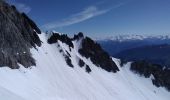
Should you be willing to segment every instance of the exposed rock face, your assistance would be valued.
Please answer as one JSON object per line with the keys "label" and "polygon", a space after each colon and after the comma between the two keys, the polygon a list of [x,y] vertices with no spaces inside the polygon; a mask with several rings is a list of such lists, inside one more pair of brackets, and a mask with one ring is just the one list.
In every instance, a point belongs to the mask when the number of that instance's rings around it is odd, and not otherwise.
{"label": "exposed rock face", "polygon": [[91,70],[88,64],[87,66],[84,61],[80,59],[79,58],[79,63],[78,63],[80,67],[85,67],[86,72],[89,73],[91,72]]}
{"label": "exposed rock face", "polygon": [[74,67],[70,58],[68,57],[70,56],[65,55],[65,59],[67,64],[68,65],[73,68]]}
{"label": "exposed rock face", "polygon": [[87,65],[86,66],[86,72],[90,73],[91,71],[90,67]]}
{"label": "exposed rock face", "polygon": [[19,13],[15,7],[13,6],[8,5],[8,4],[1,0],[0,1],[0,42],[0,66],[8,66],[13,69],[18,68],[19,68],[18,64],[16,63],[19,63],[26,67],[33,66],[31,65],[36,65],[35,60],[31,57],[30,48],[38,46],[41,46],[41,42],[37,34],[37,33],[41,33],[40,29],[36,26],[36,24],[23,13],[24,14]]}
{"label": "exposed rock face", "polygon": [[41,31],[33,21],[24,13],[22,13],[22,15],[28,22],[33,29],[35,29],[38,34],[41,34]]}
{"label": "exposed rock face", "polygon": [[73,48],[74,47],[72,41],[72,39],[71,39],[65,34],[60,35],[59,33],[52,33],[51,37],[48,39],[48,43],[51,44],[55,43],[59,40],[64,43],[67,43],[65,44],[70,45],[68,46]]}
{"label": "exposed rock face", "polygon": [[66,50],[63,50],[59,44],[56,46],[59,48],[59,52],[62,54],[65,59],[66,63],[68,66],[73,68],[74,67],[72,63],[72,60],[70,59],[71,57],[70,53]]}
{"label": "exposed rock face", "polygon": [[82,67],[86,64],[85,63],[84,61],[80,59],[79,62],[79,66]]}
{"label": "exposed rock face", "polygon": [[99,67],[100,67],[105,70],[109,72],[115,72],[119,71],[118,67],[117,66],[112,60],[110,56],[102,49],[100,45],[96,43],[91,39],[89,37],[85,37],[82,41],[82,47],[83,48],[79,49],[79,53],[83,56],[87,57],[85,58],[90,58],[93,63]]}
{"label": "exposed rock face", "polygon": [[166,88],[170,91],[170,69],[166,68],[164,68],[161,66],[157,64],[152,64],[145,61],[135,61],[137,62],[133,62],[130,69],[135,72],[140,74],[141,75],[146,76],[144,77],[149,78],[152,74],[154,77],[154,79],[152,79],[153,84],[157,86],[158,87],[162,86]]}
{"label": "exposed rock face", "polygon": [[[74,46],[72,42],[72,39],[68,37],[68,36],[64,34],[60,35],[61,34],[57,33],[52,32],[51,35],[47,41],[49,44],[57,43],[58,41],[59,40],[64,43],[66,43],[70,48],[70,52],[72,47],[73,49],[74,47]],[[67,64],[68,65],[73,68],[74,67],[70,58],[71,56],[68,52],[67,50],[65,55],[64,53],[63,55],[65,58],[65,60]]]}
{"label": "exposed rock face", "polygon": [[79,32],[76,36],[75,34],[72,40],[78,40],[84,37],[83,33],[81,32]]}
{"label": "exposed rock face", "polygon": [[[92,40],[89,38],[88,37],[84,38],[84,36],[82,32],[80,32],[72,38],[70,38],[66,35],[61,34],[57,33],[52,33],[49,39],[48,38],[48,43],[50,44],[57,43],[59,39],[62,42],[68,44],[70,48],[74,48],[74,46],[72,42],[73,41],[79,41],[81,39],[82,43],[81,41],[81,45],[82,49],[81,47],[78,52],[83,56],[87,58],[90,58],[93,63],[97,66],[100,67],[105,70],[109,72],[115,72],[119,71],[118,67],[117,66],[112,60],[110,56],[102,49],[100,45],[96,43]],[[90,68],[84,61],[80,59],[78,63],[80,67],[86,66],[85,67],[87,73],[91,72],[91,69]],[[71,60],[67,58],[69,58],[68,56],[66,59],[67,64],[71,67],[73,67],[71,63]]]}

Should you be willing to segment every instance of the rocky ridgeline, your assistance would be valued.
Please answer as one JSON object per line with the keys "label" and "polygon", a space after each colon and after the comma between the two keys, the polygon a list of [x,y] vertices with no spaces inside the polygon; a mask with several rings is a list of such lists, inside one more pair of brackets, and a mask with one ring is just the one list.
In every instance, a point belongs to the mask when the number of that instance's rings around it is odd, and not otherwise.
{"label": "rocky ridgeline", "polygon": [[41,32],[39,28],[36,25],[31,19],[29,19],[27,15],[23,13],[19,13],[15,7],[16,6],[12,6],[6,3],[2,0],[0,0],[0,66],[8,66],[13,69],[19,68],[18,63],[21,64],[27,68],[28,67],[34,65],[36,65],[35,61],[32,57],[29,49],[33,47],[36,48],[36,46],[41,46],[41,42],[37,34],[37,33],[40,34]]}
{"label": "rocky ridgeline", "polygon": [[105,70],[109,72],[115,72],[119,71],[119,70],[117,66],[113,61],[112,59],[107,52],[104,51],[99,44],[95,42],[91,39],[89,37],[85,37],[82,41],[82,48],[79,49],[79,53],[83,56],[87,58],[87,59],[90,58],[93,63],[97,66],[100,67]]}
{"label": "rocky ridgeline", "polygon": [[[57,43],[58,41],[59,40],[64,43],[65,43],[70,47],[74,48],[72,41],[72,39],[71,39],[65,34],[61,34],[61,35],[58,33],[51,33],[51,34],[50,38],[46,41],[50,44]],[[47,34],[48,34],[48,33],[47,32]]]}
{"label": "rocky ridgeline", "polygon": [[80,58],[78,63],[80,67],[85,67],[86,71],[86,72],[90,73],[91,71],[90,67],[88,66],[90,65],[84,64],[86,63],[82,60]]}
{"label": "rocky ridgeline", "polygon": [[151,77],[152,74],[153,76],[152,81],[154,85],[156,85],[158,87],[164,87],[168,90],[170,91],[170,69],[168,68],[162,67],[161,65],[155,64],[150,63],[145,61],[136,61],[131,64],[131,68],[130,69],[135,72],[147,78]]}
{"label": "rocky ridgeline", "polygon": [[[82,56],[88,58],[86,59],[90,58],[93,63],[97,66],[109,72],[115,72],[119,71],[118,67],[116,65],[112,60],[110,56],[101,48],[101,46],[88,37],[84,37],[83,33],[81,32],[79,33],[72,38],[70,38],[66,35],[61,34],[57,33],[52,33],[51,37],[48,39],[48,43],[50,44],[57,43],[59,39],[61,42],[62,40],[62,42],[67,44],[70,48],[74,48],[74,46],[72,42],[73,41],[79,41],[81,39],[82,43],[81,41],[81,47],[78,51]],[[83,60],[80,59],[79,62],[80,67],[86,66],[85,67],[85,68],[88,73],[92,71],[91,70],[89,66],[90,65],[85,64]],[[67,64],[71,65],[70,63],[71,61],[67,59],[69,58],[68,56],[66,60]],[[73,67],[72,65],[71,67]]]}

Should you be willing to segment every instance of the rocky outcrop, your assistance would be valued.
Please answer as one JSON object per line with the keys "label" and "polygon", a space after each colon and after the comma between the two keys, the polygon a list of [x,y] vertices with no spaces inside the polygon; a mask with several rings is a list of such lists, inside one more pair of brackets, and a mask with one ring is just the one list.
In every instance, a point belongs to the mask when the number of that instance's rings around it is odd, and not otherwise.
{"label": "rocky outcrop", "polygon": [[91,72],[91,67],[90,69],[89,65],[85,64],[85,62],[83,60],[79,59],[79,63],[78,63],[81,68],[84,67],[85,67],[86,72],[89,73]]}
{"label": "rocky outcrop", "polygon": [[82,32],[79,32],[76,36],[75,34],[72,40],[79,40],[84,37],[84,36]]}
{"label": "rocky outcrop", "polygon": [[83,60],[79,59],[79,66],[82,67],[86,64],[85,63]]}
{"label": "rocky outcrop", "polygon": [[35,60],[31,57],[30,48],[34,47],[35,49],[36,47],[37,46],[41,46],[41,42],[37,34],[38,32],[40,35],[41,31],[40,30],[32,20],[27,17],[23,12],[23,14],[19,13],[15,7],[10,5],[6,3],[2,0],[0,0],[0,41],[0,66],[8,66],[13,69],[18,68],[20,68],[19,67],[18,63],[22,64],[24,67],[28,67],[34,65],[36,65]]}
{"label": "rocky outcrop", "polygon": [[89,66],[87,64],[86,67],[86,72],[89,73],[91,72],[91,70]]}
{"label": "rocky outcrop", "polygon": [[68,55],[65,55],[65,58],[67,65],[73,68],[74,67],[70,58]]}
{"label": "rocky outcrop", "polygon": [[119,71],[118,67],[117,66],[113,61],[109,55],[101,48],[101,46],[88,37],[85,37],[82,41],[82,48],[79,49],[79,53],[83,56],[87,58],[90,58],[91,60],[96,66],[100,67],[105,70],[109,72],[115,72]]}
{"label": "rocky outcrop", "polygon": [[37,30],[35,31],[39,34],[41,34],[41,31],[33,21],[24,13],[22,13],[22,17],[23,16],[25,20],[27,20],[30,25],[32,28],[32,29]]}
{"label": "rocky outcrop", "polygon": [[130,69],[134,72],[138,73],[143,76],[147,78],[149,78],[152,74],[154,78],[152,80],[153,84],[157,86],[158,87],[164,87],[170,91],[170,77],[169,79],[170,75],[170,69],[166,68],[164,68],[160,65],[156,64],[154,64],[144,61],[135,61],[137,62],[133,62],[131,65],[131,68]]}
{"label": "rocky outcrop", "polygon": [[49,45],[50,44],[57,43],[59,39],[61,42],[68,44],[66,45],[70,45],[68,46],[74,48],[72,41],[71,37],[70,39],[66,34],[61,34],[61,35],[58,33],[53,33],[52,31],[50,38],[48,40]]}
{"label": "rocky outcrop", "polygon": [[[93,63],[97,66],[100,67],[105,70],[109,72],[115,72],[119,71],[118,67],[117,66],[113,61],[109,55],[102,49],[100,45],[96,43],[91,39],[88,37],[84,37],[83,33],[81,32],[80,32],[72,38],[70,38],[66,35],[58,33],[56,33],[52,32],[50,38],[49,36],[48,43],[51,44],[59,42],[57,41],[59,40],[64,43],[68,45],[70,48],[74,48],[73,41],[81,41],[80,47],[81,47],[78,51],[83,57],[90,58]],[[78,63],[78,64],[80,67],[84,67],[85,65],[86,72],[90,73],[91,71],[90,67],[82,60],[80,59]],[[72,67],[73,67],[71,63],[71,60],[67,58],[69,58],[70,57],[66,57],[66,61],[69,66]]]}

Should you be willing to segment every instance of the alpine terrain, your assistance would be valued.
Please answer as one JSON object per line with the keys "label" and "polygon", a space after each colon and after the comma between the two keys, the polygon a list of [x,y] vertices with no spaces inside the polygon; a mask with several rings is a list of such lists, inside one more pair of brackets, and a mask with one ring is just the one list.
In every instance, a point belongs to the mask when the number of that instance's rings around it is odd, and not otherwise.
{"label": "alpine terrain", "polygon": [[37,26],[26,14],[18,12],[17,8],[6,3],[2,0],[0,0],[0,100],[170,100],[170,69],[166,68],[160,67],[160,65],[144,61],[124,62],[119,59],[111,57],[108,53],[103,50],[101,46],[90,38],[85,36],[81,31],[73,37],[69,37],[65,34],[54,32],[43,33]]}

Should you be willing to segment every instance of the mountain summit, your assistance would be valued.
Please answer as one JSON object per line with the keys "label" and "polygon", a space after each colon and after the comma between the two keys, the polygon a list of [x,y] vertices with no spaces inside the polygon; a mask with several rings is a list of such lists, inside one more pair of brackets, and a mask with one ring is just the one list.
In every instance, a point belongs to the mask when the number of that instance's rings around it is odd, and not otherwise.
{"label": "mountain summit", "polygon": [[28,67],[36,64],[33,58],[31,57],[30,48],[34,47],[35,49],[37,45],[38,46],[41,46],[41,42],[37,34],[40,34],[41,32],[39,28],[36,25],[31,19],[29,19],[27,15],[23,13],[19,13],[15,7],[13,6],[8,5],[8,4],[1,0],[0,3],[0,38],[1,36],[0,41],[0,66],[8,66],[11,68],[17,68],[19,67],[18,62],[26,67]]}
{"label": "mountain summit", "polygon": [[5,100],[137,100],[169,100],[170,96],[170,92],[168,92],[170,86],[170,82],[168,78],[170,75],[169,69],[164,68],[160,68],[159,65],[155,65],[147,62],[124,62],[118,59],[112,57],[106,52],[103,49],[98,43],[87,37],[81,32],[76,35],[72,38],[69,37],[65,34],[55,32],[45,33],[41,32],[34,22],[24,13],[19,13],[15,7],[11,6],[4,2],[0,1],[0,50],[0,99]]}

